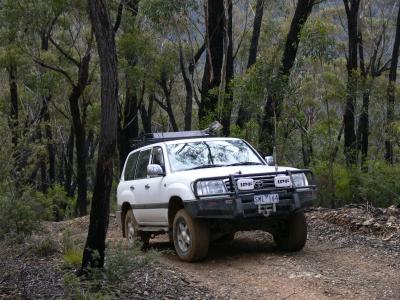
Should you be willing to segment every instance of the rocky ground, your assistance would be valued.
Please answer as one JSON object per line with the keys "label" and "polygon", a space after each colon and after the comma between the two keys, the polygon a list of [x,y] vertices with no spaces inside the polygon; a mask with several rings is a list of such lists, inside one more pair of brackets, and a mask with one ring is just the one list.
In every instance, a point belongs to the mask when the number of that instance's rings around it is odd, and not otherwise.
{"label": "rocky ground", "polygon": [[[151,241],[152,250],[157,250],[156,258],[145,258],[149,255],[140,254],[141,260],[134,259],[126,261],[115,256],[116,248],[121,247],[121,237],[112,217],[108,238],[109,250],[114,252],[114,269],[128,270],[125,272],[112,272],[113,281],[102,279],[95,282],[103,287],[103,292],[115,298],[142,299],[281,299],[400,299],[400,208],[393,206],[387,209],[353,205],[335,210],[318,208],[307,212],[309,228],[309,237],[306,247],[298,253],[281,253],[277,251],[270,235],[262,232],[239,232],[232,243],[211,245],[209,257],[203,262],[192,264],[179,261],[165,236],[157,237]],[[75,243],[83,243],[88,223],[88,217],[62,222],[45,224],[41,234],[33,237],[22,244],[5,242],[0,245],[0,298],[44,299],[75,298],[76,292],[83,293],[88,299],[92,290],[96,291],[96,287],[90,286],[88,281],[80,281],[71,293],[71,284],[68,280],[75,269],[64,267],[62,255],[63,232],[68,230]],[[46,237],[56,242],[56,247],[44,255],[37,250],[37,241]],[[124,262],[129,267],[124,269]]]}

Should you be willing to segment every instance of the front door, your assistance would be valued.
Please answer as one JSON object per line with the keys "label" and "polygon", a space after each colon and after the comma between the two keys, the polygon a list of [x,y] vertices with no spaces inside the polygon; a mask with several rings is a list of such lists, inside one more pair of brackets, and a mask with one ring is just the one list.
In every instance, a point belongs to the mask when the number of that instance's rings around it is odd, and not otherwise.
{"label": "front door", "polygon": [[[152,149],[148,149],[141,151],[136,168],[135,179],[133,183],[135,198],[135,204],[133,207],[133,211],[137,221],[141,225],[166,225],[167,223],[166,216],[168,203],[161,203],[160,195],[163,187],[163,176],[149,178],[147,174],[147,167],[150,162],[154,160],[152,153]],[[155,149],[160,147],[154,147]]]}

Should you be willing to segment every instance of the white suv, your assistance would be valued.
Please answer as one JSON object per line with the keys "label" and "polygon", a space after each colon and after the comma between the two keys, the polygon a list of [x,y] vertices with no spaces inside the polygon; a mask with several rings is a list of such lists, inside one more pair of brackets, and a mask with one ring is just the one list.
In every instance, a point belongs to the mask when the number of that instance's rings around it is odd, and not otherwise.
{"label": "white suv", "polygon": [[316,196],[316,185],[308,185],[308,177],[312,179],[312,173],[308,170],[299,170],[294,168],[269,166],[253,147],[243,140],[235,138],[212,137],[201,132],[187,132],[150,134],[140,143],[138,148],[130,153],[126,161],[117,190],[117,200],[118,204],[117,219],[122,229],[122,233],[130,243],[139,240],[146,245],[151,237],[158,234],[168,233],[180,259],[187,261],[197,261],[206,257],[210,241],[231,241],[238,230],[263,230],[271,233],[279,249],[286,251],[298,251],[304,247],[307,236],[307,228],[303,209],[311,205]]}

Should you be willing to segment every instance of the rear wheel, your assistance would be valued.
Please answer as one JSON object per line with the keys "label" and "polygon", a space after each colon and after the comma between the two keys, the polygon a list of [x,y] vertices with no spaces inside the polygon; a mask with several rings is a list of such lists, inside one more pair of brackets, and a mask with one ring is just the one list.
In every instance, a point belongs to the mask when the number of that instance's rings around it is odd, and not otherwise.
{"label": "rear wheel", "polygon": [[138,230],[138,225],[131,209],[129,210],[128,210],[125,216],[125,235],[127,239],[129,246],[134,247],[140,247],[143,249],[147,249],[149,245],[150,235],[149,233],[141,231]]}
{"label": "rear wheel", "polygon": [[186,261],[197,261],[201,260],[205,258],[208,252],[209,244],[209,230],[207,225],[202,221],[194,218],[189,215],[184,209],[180,209],[175,216],[173,226],[173,240],[176,251],[180,259]]}
{"label": "rear wheel", "polygon": [[279,250],[292,252],[301,250],[305,245],[307,238],[307,228],[306,219],[303,211],[299,211],[290,216],[286,222],[281,230],[277,231],[273,234],[275,241]]}

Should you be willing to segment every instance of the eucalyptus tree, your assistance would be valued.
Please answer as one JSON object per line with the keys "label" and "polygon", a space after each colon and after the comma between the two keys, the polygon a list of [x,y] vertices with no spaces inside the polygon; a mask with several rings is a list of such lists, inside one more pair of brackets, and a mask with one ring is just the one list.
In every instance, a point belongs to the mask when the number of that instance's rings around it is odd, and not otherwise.
{"label": "eucalyptus tree", "polygon": [[370,98],[373,91],[376,79],[381,76],[387,71],[391,60],[389,56],[385,54],[391,40],[391,32],[389,26],[391,21],[392,9],[386,9],[382,3],[375,3],[367,2],[361,9],[358,30],[358,41],[359,63],[361,79],[362,95],[362,103],[357,126],[356,135],[357,152],[361,152],[361,167],[363,171],[368,171],[367,159],[368,157],[370,128],[369,127],[370,120],[369,114]]}
{"label": "eucalyptus tree", "polygon": [[290,73],[295,61],[300,39],[300,33],[310,14],[314,5],[315,0],[298,0],[294,14],[286,40],[284,50],[279,68],[277,72],[275,83],[275,87],[268,91],[267,99],[265,102],[264,110],[259,137],[260,146],[263,152],[272,153],[275,139],[275,126],[276,120],[280,117],[282,108],[284,91],[289,79]]}
{"label": "eucalyptus tree", "polygon": [[55,56],[33,54],[33,60],[42,67],[59,74],[64,77],[66,82],[70,87],[68,98],[69,108],[69,112],[71,116],[71,125],[73,130],[75,143],[77,168],[76,179],[77,177],[77,211],[80,216],[87,215],[87,185],[88,181],[87,174],[87,162],[88,152],[86,126],[86,113],[89,105],[91,104],[90,99],[83,97],[86,88],[91,82],[93,73],[90,69],[90,64],[92,56],[93,40],[93,36],[88,25],[85,9],[80,3],[76,6],[70,5],[65,5],[60,12],[53,25],[53,30],[49,33],[48,38]]}
{"label": "eucalyptus tree", "polygon": [[[82,260],[82,270],[87,270],[88,266],[100,268],[104,267],[105,249],[105,242],[108,225],[110,205],[110,195],[113,179],[113,170],[114,166],[113,161],[117,140],[118,114],[118,81],[117,58],[114,27],[111,21],[110,13],[107,4],[106,0],[88,0],[91,23],[95,34],[100,63],[101,81],[101,115],[100,138],[96,171],[96,178],[91,205],[91,209],[89,229]],[[98,255],[94,255],[97,251]]]}
{"label": "eucalyptus tree", "polygon": [[398,60],[400,44],[400,6],[399,4],[398,12],[395,38],[393,46],[392,55],[389,73],[389,80],[387,88],[387,115],[386,133],[387,135],[385,143],[385,158],[389,164],[394,164],[394,159],[393,144],[391,138],[392,132],[391,128],[395,119],[395,86],[397,75]]}
{"label": "eucalyptus tree", "polygon": [[[139,133],[139,107],[140,109],[138,85],[135,81],[135,71],[138,61],[138,54],[134,51],[126,49],[133,46],[131,45],[126,45],[126,48],[121,53],[122,58],[126,60],[124,68],[125,94],[124,101],[120,104],[118,128],[118,139],[119,161],[120,169],[122,170],[125,160],[131,149],[130,145],[134,139],[138,137]],[[131,0],[124,2],[120,12],[120,27],[117,22],[113,25],[115,33],[121,27],[120,31],[122,31],[122,38],[126,40],[131,40],[136,38],[136,34],[138,31],[138,22],[137,18],[139,7],[139,0]]]}
{"label": "eucalyptus tree", "polygon": [[359,12],[360,0],[343,0],[345,8],[347,19],[348,43],[347,68],[348,84],[348,92],[343,119],[344,119],[344,152],[346,159],[346,163],[348,167],[355,165],[357,155],[355,125],[355,109],[357,90],[357,81],[358,59],[358,50],[359,38],[358,40]]}
{"label": "eucalyptus tree", "polygon": [[[252,67],[256,61],[259,41],[264,11],[264,6],[265,0],[257,0],[255,14],[253,24],[253,28],[250,46],[249,49],[249,53],[247,65],[247,69]],[[241,101],[239,108],[237,120],[236,124],[241,128],[244,128],[245,124],[250,120],[251,116],[251,110],[247,107],[248,103],[245,101]]]}
{"label": "eucalyptus tree", "polygon": [[218,101],[218,92],[221,82],[221,73],[223,65],[224,47],[224,35],[225,17],[224,0],[207,0],[205,3],[205,12],[206,34],[205,40],[206,46],[206,57],[201,88],[201,100],[198,113],[199,123],[204,126],[204,122],[208,122],[207,117],[215,118],[216,116]]}

